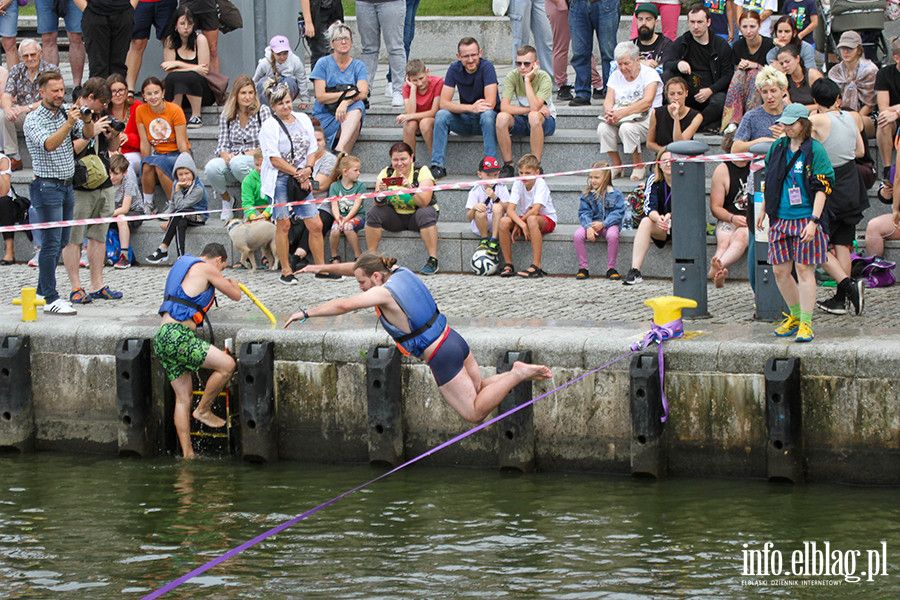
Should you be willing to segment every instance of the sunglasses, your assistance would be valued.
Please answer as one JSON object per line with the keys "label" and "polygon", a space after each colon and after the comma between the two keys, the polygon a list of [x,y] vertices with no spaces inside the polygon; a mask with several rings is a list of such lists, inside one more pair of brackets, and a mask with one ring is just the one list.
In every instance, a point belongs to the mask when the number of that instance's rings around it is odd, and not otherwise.
{"label": "sunglasses", "polygon": [[535,64],[533,62],[519,61],[515,61],[515,65],[518,67],[529,67],[533,64]]}

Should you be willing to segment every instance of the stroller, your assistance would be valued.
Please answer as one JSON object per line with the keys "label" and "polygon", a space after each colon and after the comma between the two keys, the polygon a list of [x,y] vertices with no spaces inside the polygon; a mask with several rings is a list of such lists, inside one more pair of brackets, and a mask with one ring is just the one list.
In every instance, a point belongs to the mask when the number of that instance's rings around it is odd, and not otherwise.
{"label": "stroller", "polygon": [[859,33],[863,41],[864,56],[880,67],[890,55],[883,33],[887,4],[887,0],[815,0],[820,15],[819,24],[814,34],[816,45],[825,54],[825,68],[826,72],[840,60],[837,56],[837,44],[841,34],[851,30]]}

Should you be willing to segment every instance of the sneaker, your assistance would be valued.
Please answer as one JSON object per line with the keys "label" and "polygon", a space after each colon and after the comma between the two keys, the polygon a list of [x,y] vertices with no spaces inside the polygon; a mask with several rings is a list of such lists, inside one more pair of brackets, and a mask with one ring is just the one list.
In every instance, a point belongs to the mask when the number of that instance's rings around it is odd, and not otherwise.
{"label": "sneaker", "polygon": [[163,250],[158,247],[152,254],[146,257],[146,261],[153,264],[158,264],[168,259],[168,254],[167,250]]}
{"label": "sneaker", "polygon": [[588,269],[582,268],[580,269],[579,269],[575,277],[578,280],[585,280],[589,278],[590,277]]}
{"label": "sneaker", "polygon": [[640,270],[635,268],[631,268],[627,274],[623,281],[623,285],[635,285],[640,283],[643,281],[642,276]]}
{"label": "sneaker", "polygon": [[568,85],[564,85],[559,88],[557,96],[558,100],[562,102],[566,102],[570,101],[574,99],[574,86]]}
{"label": "sneaker", "polygon": [[130,268],[131,264],[126,253],[123,252],[119,257],[117,261],[112,266],[117,269],[125,269]]}
{"label": "sneaker", "polygon": [[295,276],[292,273],[287,275],[280,275],[280,283],[287,285],[295,285],[299,283]]}
{"label": "sneaker", "polygon": [[222,201],[222,209],[219,216],[220,220],[224,221],[228,221],[234,218],[234,213],[233,208],[236,206],[240,207],[242,203],[238,202],[236,204],[234,197],[229,196],[232,198],[228,201]]}
{"label": "sneaker", "polygon": [[489,241],[486,239],[482,239],[477,248],[477,251],[489,251]]}
{"label": "sneaker", "polygon": [[795,337],[795,342],[811,342],[814,338],[814,333],[810,325],[805,322],[801,322],[798,329],[796,339]]}
{"label": "sneaker", "polygon": [[580,96],[577,96],[569,102],[569,106],[573,107],[586,106],[591,106],[591,100]]}
{"label": "sneaker", "polygon": [[606,278],[612,280],[620,280],[621,276],[616,269],[612,268],[610,268],[606,273]]}
{"label": "sneaker", "polygon": [[730,135],[734,134],[737,130],[738,128],[738,124],[736,123],[729,123],[729,124],[725,129],[723,133],[723,135]]}
{"label": "sneaker", "polygon": [[92,302],[93,298],[83,288],[79,288],[70,294],[70,302],[73,304],[86,304]]}
{"label": "sneaker", "polygon": [[27,265],[31,267],[38,267],[39,265],[40,248],[39,248],[37,249],[36,249],[33,257],[28,261]]}
{"label": "sneaker", "polygon": [[402,96],[402,93],[398,91],[392,94],[391,105],[393,107],[404,107],[404,100]]}
{"label": "sneaker", "polygon": [[199,115],[193,115],[187,122],[187,129],[194,129],[202,127],[202,121]]}
{"label": "sneaker", "polygon": [[800,325],[800,320],[794,316],[783,313],[785,318],[775,330],[775,335],[779,337],[786,337],[795,333],[798,329]]}
{"label": "sneaker", "polygon": [[391,82],[387,82],[386,85],[384,94],[386,98],[390,98],[389,99],[393,97],[393,87]]}
{"label": "sneaker", "polygon": [[864,309],[864,301],[865,279],[852,280],[853,288],[848,298],[854,309],[855,315],[857,316],[861,315]]}
{"label": "sneaker", "polygon": [[80,257],[79,266],[83,268],[88,267],[89,267],[89,262],[86,251],[85,249],[82,249]]}
{"label": "sneaker", "polygon": [[119,291],[113,291],[107,286],[105,286],[98,291],[89,293],[90,299],[100,299],[115,300],[123,298],[123,293]]}
{"label": "sneaker", "polygon": [[435,180],[439,180],[445,178],[447,175],[446,169],[444,167],[437,165],[431,165],[430,170],[432,175]]}
{"label": "sneaker", "polygon": [[846,300],[836,295],[825,301],[816,302],[817,307],[830,314],[841,315],[847,314]]}
{"label": "sneaker", "polygon": [[500,251],[500,247],[499,242],[495,240],[488,241],[488,252],[491,256],[495,257],[499,255]]}
{"label": "sneaker", "polygon": [[511,162],[507,164],[503,164],[499,172],[498,177],[501,178],[509,178],[515,176],[515,168]]}
{"label": "sneaker", "polygon": [[344,277],[335,273],[318,273],[315,276],[316,279],[341,280]]}
{"label": "sneaker", "polygon": [[419,273],[423,275],[431,275],[436,274],[439,270],[438,264],[438,260],[433,257],[429,257],[424,266],[420,269]]}
{"label": "sneaker", "polygon": [[43,306],[43,313],[62,315],[73,315],[77,314],[77,310],[72,307],[72,305],[60,298],[51,303]]}

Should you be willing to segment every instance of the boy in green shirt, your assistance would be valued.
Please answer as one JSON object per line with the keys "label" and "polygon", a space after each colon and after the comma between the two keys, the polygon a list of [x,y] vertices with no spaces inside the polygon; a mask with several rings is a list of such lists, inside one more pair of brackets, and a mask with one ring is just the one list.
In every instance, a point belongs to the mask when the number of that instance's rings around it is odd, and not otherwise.
{"label": "boy in green shirt", "polygon": [[503,163],[500,172],[500,177],[513,177],[515,172],[512,162],[512,135],[520,136],[529,135],[531,152],[540,162],[545,136],[551,136],[555,131],[556,110],[552,103],[552,77],[546,72],[541,70],[534,46],[524,45],[517,50],[516,69],[510,72],[505,79],[500,107],[496,120],[496,133]]}
{"label": "boy in green shirt", "polygon": [[254,160],[254,170],[249,173],[244,179],[241,184],[241,196],[242,206],[245,211],[246,218],[252,220],[260,217],[268,219],[271,216],[268,210],[269,202],[267,198],[261,194],[261,179],[260,172],[263,156],[261,149],[257,148],[253,154]]}

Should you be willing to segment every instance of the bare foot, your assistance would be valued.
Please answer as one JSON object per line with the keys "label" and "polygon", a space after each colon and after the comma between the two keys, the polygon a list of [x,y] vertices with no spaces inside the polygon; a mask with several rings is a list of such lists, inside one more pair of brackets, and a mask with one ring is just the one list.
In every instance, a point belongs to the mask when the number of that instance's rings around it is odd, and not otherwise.
{"label": "bare foot", "polygon": [[516,361],[513,366],[513,371],[522,376],[524,381],[533,380],[542,380],[551,378],[552,374],[549,368],[543,365],[535,365],[518,361]]}
{"label": "bare foot", "polygon": [[714,279],[716,288],[720,288],[724,286],[724,281],[728,274],[727,268],[723,268],[716,273]]}
{"label": "bare foot", "polygon": [[197,408],[192,414],[193,418],[212,428],[220,428],[226,426],[226,421],[215,415],[210,411],[202,413]]}

